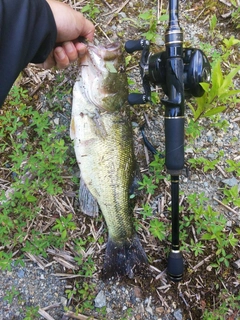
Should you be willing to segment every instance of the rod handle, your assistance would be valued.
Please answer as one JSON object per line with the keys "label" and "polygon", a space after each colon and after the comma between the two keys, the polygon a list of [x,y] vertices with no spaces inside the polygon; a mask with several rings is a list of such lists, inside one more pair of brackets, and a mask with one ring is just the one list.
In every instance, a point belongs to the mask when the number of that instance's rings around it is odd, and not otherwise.
{"label": "rod handle", "polygon": [[183,263],[183,257],[180,251],[171,251],[168,258],[167,273],[169,277],[172,281],[177,282],[181,281],[183,277],[184,268]]}

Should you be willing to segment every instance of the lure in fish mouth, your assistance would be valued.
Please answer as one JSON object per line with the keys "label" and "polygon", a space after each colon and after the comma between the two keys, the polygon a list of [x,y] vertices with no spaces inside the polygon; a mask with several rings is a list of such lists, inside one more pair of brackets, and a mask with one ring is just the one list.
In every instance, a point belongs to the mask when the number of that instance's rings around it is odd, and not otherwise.
{"label": "lure in fish mouth", "polygon": [[127,77],[124,71],[123,57],[120,43],[116,43],[104,46],[88,45],[88,52],[81,62],[79,77],[74,86],[70,136],[74,141],[75,153],[81,174],[80,193],[81,211],[91,215],[96,207],[95,202],[98,203],[107,225],[108,231],[108,238],[103,269],[104,278],[127,275],[131,278],[136,274],[146,272],[147,258],[134,228],[132,218],[132,211],[129,201],[129,191],[133,181],[135,164],[132,129],[126,104],[128,94]]}

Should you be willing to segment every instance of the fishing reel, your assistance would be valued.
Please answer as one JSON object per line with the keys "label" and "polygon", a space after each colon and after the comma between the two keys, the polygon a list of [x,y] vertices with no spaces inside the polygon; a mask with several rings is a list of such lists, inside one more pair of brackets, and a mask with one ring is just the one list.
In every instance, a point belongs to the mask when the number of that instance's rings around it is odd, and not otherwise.
{"label": "fishing reel", "polygon": [[[161,52],[154,54],[150,54],[150,42],[147,40],[142,39],[138,40],[130,40],[125,43],[125,48],[126,52],[131,53],[138,51],[142,51],[140,62],[140,71],[144,92],[143,94],[137,93],[131,93],[128,98],[128,102],[132,105],[137,104],[144,104],[149,101],[151,101],[151,84],[161,86],[164,92],[167,96],[169,95],[167,82],[166,79],[166,73],[167,55],[166,51]],[[183,75],[184,83],[184,92],[199,98],[203,95],[204,91],[200,84],[202,82],[209,82],[210,80],[211,70],[209,62],[205,54],[200,49],[188,48],[183,48],[183,52],[182,56],[184,67]]]}

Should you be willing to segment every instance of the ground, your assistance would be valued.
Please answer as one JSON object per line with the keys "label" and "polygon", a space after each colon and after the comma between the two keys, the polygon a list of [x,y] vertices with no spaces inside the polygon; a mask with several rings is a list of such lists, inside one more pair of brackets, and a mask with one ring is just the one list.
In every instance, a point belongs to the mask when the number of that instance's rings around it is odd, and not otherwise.
{"label": "ground", "polygon": [[[203,116],[195,121],[189,103],[196,108],[197,102],[192,98],[186,99],[185,152],[185,161],[188,174],[180,177],[181,230],[180,238],[185,267],[183,280],[178,283],[171,282],[166,275],[167,256],[170,248],[171,218],[169,210],[171,201],[169,176],[159,163],[163,177],[158,184],[149,165],[154,159],[153,155],[145,148],[139,128],[144,122],[146,136],[160,153],[165,150],[163,118],[164,111],[159,103],[130,107],[134,133],[135,153],[142,174],[152,178],[152,184],[158,185],[154,193],[148,192],[137,194],[133,202],[133,211],[139,236],[150,261],[150,268],[145,276],[134,279],[121,279],[105,282],[101,281],[101,269],[107,236],[105,224],[101,215],[96,219],[86,217],[80,212],[78,204],[78,168],[74,159],[74,151],[68,137],[71,109],[71,90],[78,74],[78,67],[75,63],[65,71],[39,70],[32,64],[24,70],[19,81],[20,87],[29,91],[23,103],[34,106],[41,114],[48,112],[40,121],[42,126],[38,126],[37,116],[32,112],[24,117],[17,111],[18,117],[25,126],[29,140],[19,135],[24,125],[19,125],[19,130],[1,141],[8,141],[8,146],[1,155],[1,189],[8,190],[17,173],[10,169],[10,151],[17,145],[21,143],[23,150],[29,142],[43,153],[45,163],[56,153],[57,157],[64,156],[64,162],[53,159],[57,164],[48,177],[48,183],[57,173],[56,166],[61,167],[61,179],[58,192],[45,184],[37,187],[33,198],[28,196],[28,207],[32,213],[25,212],[30,221],[21,227],[25,235],[13,236],[14,230],[9,234],[18,241],[2,242],[1,249],[7,254],[13,250],[17,258],[23,250],[35,253],[23,257],[34,261],[38,267],[48,268],[48,263],[56,265],[55,273],[60,278],[67,279],[65,296],[67,309],[63,313],[62,319],[87,319],[87,315],[99,319],[239,319],[239,270],[234,263],[239,259],[239,229],[240,217],[238,200],[240,187],[239,172],[240,105],[236,95],[228,100],[215,99],[212,103],[218,108],[223,102],[226,110],[211,117]],[[167,12],[167,1],[127,1],[121,4],[117,0],[65,1],[78,10],[83,9],[96,26],[95,44],[117,40],[123,43],[130,39],[138,39],[145,33],[155,44],[150,48],[155,52],[164,50],[164,31],[167,25],[163,15]],[[212,65],[221,55],[230,54],[222,59],[221,67],[224,76],[237,66],[240,58],[239,43],[223,47],[224,39],[239,38],[239,29],[232,13],[237,11],[237,1],[180,1],[179,15],[184,34],[184,46],[201,48],[207,55]],[[126,55],[128,77],[132,80],[129,89],[142,91],[138,65],[141,54]],[[51,140],[51,130],[47,123],[43,127],[44,118],[58,131],[61,124],[66,127]],[[153,232],[151,228],[153,219],[160,221],[163,229]],[[232,88],[240,89],[239,70],[232,83]],[[6,113],[13,98],[9,97],[1,114],[6,117]],[[32,249],[43,243],[46,255]],[[235,163],[235,169],[230,171],[229,159]],[[59,241],[52,242],[52,233],[59,237]],[[64,146],[59,143],[56,148],[56,138],[64,142]],[[163,95],[161,88],[157,88],[158,97]],[[18,104],[12,104],[15,111],[20,109]],[[38,216],[34,215],[34,206],[38,208]],[[40,136],[45,131],[48,138]],[[2,225],[7,224],[9,220],[3,220]],[[43,234],[44,241],[36,232]],[[48,152],[47,144],[53,147]],[[149,207],[152,215],[146,214]],[[51,249],[45,244],[49,240]],[[35,128],[41,128],[37,135]],[[60,252],[56,247],[61,246]]]}

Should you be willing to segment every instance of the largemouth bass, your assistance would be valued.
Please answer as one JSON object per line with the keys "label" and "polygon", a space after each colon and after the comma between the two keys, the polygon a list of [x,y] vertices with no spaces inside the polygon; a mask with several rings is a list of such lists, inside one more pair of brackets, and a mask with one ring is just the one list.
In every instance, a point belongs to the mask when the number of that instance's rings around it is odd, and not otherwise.
{"label": "largemouth bass", "polygon": [[88,45],[88,52],[82,60],[80,68],[80,77],[76,82],[73,89],[73,95],[72,114],[70,134],[74,142],[75,153],[83,182],[79,185],[87,187],[91,194],[96,200],[105,219],[108,229],[108,239],[103,270],[104,278],[126,275],[132,277],[146,268],[147,258],[133,227],[132,216],[129,200],[129,191],[133,182],[134,166],[134,155],[132,130],[128,115],[124,107],[128,95],[127,78],[124,68],[121,46],[118,42],[104,46]]}

